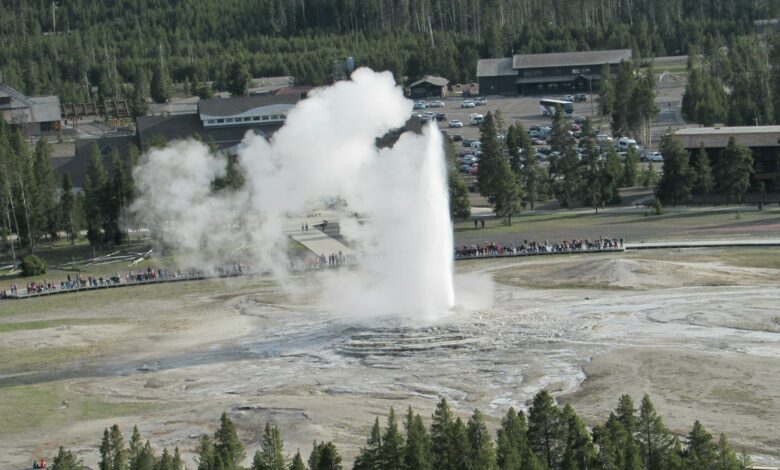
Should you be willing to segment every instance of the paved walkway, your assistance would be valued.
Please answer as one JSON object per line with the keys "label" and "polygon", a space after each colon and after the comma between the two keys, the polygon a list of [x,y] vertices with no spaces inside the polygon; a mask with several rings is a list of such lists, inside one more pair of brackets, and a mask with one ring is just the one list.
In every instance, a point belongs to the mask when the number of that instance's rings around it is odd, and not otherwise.
{"label": "paved walkway", "polygon": [[780,246],[780,239],[738,239],[734,240],[684,241],[647,242],[635,243],[625,243],[626,250],[645,249],[662,249],[685,248],[699,248],[722,247],[757,247]]}

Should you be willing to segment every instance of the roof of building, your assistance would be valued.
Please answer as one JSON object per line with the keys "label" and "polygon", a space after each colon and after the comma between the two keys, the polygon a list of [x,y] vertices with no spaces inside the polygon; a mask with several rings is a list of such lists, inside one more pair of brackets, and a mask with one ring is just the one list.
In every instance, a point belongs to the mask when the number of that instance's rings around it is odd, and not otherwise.
{"label": "roof of building", "polygon": [[127,154],[127,148],[130,143],[137,145],[136,135],[123,135],[119,136],[104,137],[96,139],[77,139],[75,146],[75,157],[67,159],[63,158],[60,160],[66,160],[55,167],[55,171],[61,175],[67,173],[71,176],[72,183],[75,188],[83,188],[85,183],[86,173],[91,157],[91,147],[93,143],[97,144],[100,150],[104,166],[107,170],[111,168],[111,156],[113,148],[117,149],[121,158],[124,159]]}
{"label": "roof of building", "polygon": [[409,88],[413,88],[423,84],[428,84],[440,87],[448,86],[449,80],[445,78],[437,76],[432,76],[428,75],[419,80],[416,81],[409,85]]}
{"label": "roof of building", "polygon": [[738,143],[750,147],[780,147],[780,125],[775,125],[771,126],[716,127],[705,127],[680,129],[675,132],[677,136],[681,139],[685,148],[699,148],[703,143],[706,148],[724,148],[728,145],[728,141],[731,136],[734,136]]}
{"label": "roof of building", "polygon": [[0,83],[0,96],[5,98],[10,97],[10,102],[6,104],[0,104],[0,110],[10,110],[12,115],[25,122],[51,122],[61,120],[61,116],[60,101],[58,96],[51,96],[29,97],[7,85]]}
{"label": "roof of building", "polygon": [[551,53],[537,54],[515,55],[512,60],[512,69],[542,68],[568,66],[580,66],[612,64],[616,64],[622,61],[631,59],[633,52],[629,49],[622,49],[618,50],[609,50]]}
{"label": "roof of building", "polygon": [[286,86],[270,92],[275,95],[281,95],[296,94],[302,98],[306,96],[311,90],[315,88],[314,86]]}
{"label": "roof of building", "polygon": [[142,149],[148,148],[149,141],[157,136],[161,137],[166,141],[189,138],[197,134],[205,142],[213,142],[220,150],[231,147],[239,143],[249,130],[253,130],[255,134],[269,136],[281,127],[282,123],[248,126],[236,126],[204,127],[198,113],[167,116],[146,116],[137,118],[138,135]]}
{"label": "roof of building", "polygon": [[513,60],[512,58],[500,58],[498,59],[479,59],[477,65],[477,77],[483,77],[506,76],[516,75],[517,72],[512,68]]}
{"label": "roof of building", "polygon": [[273,95],[269,94],[231,98],[214,98],[206,100],[201,100],[198,104],[199,113],[211,116],[234,116],[255,108],[278,104],[286,104],[295,105],[301,98],[299,93]]}
{"label": "roof of building", "polygon": [[541,83],[570,82],[571,82],[581,77],[586,80],[590,79],[599,79],[601,75],[593,74],[587,76],[580,74],[578,75],[565,75],[549,76],[527,77],[521,77],[516,80],[516,84]]}

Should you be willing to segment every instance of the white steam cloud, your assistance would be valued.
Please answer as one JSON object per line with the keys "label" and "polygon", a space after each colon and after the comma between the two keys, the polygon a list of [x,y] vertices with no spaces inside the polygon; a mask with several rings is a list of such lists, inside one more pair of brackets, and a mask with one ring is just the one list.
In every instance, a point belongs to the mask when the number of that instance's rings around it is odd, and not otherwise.
{"label": "white steam cloud", "polygon": [[432,319],[454,306],[452,231],[449,215],[445,165],[441,135],[435,125],[426,126],[422,136],[406,132],[392,148],[378,150],[375,139],[405,124],[413,108],[389,74],[360,69],[354,72],[351,80],[313,91],[290,112],[285,125],[269,141],[250,133],[245,137],[238,159],[247,181],[241,191],[212,193],[211,182],[225,173],[225,161],[211,156],[205,144],[185,140],[147,154],[135,173],[139,196],[132,209],[138,221],[200,266],[213,266],[239,258],[283,277],[288,266],[286,231],[300,223],[290,215],[307,213],[327,199],[340,198],[367,221],[361,224],[349,216],[340,220],[341,234],[358,252],[358,267],[323,273],[321,305],[335,312],[370,316],[390,314]]}

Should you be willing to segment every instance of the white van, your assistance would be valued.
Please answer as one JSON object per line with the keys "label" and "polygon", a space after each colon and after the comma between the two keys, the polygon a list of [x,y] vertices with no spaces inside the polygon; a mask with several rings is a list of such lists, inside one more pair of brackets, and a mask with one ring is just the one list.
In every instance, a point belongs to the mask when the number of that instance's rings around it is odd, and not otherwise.
{"label": "white van", "polygon": [[626,151],[631,147],[638,147],[636,140],[626,137],[621,137],[618,141],[618,151]]}
{"label": "white van", "polygon": [[480,125],[484,121],[484,117],[482,114],[476,113],[472,113],[468,115],[469,123],[472,125]]}

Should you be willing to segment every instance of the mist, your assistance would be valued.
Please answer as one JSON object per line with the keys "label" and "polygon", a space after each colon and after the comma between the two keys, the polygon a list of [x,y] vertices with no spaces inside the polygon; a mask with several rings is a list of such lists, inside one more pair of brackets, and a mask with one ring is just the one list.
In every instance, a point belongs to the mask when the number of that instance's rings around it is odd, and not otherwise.
{"label": "mist", "polygon": [[138,196],[131,210],[137,223],[149,228],[177,257],[178,263],[199,268],[215,267],[240,260],[277,276],[288,290],[296,290],[296,277],[289,274],[290,261],[287,257],[288,232],[299,225],[303,215],[323,206],[323,201],[339,198],[347,203],[345,214],[356,212],[361,218],[341,217],[340,232],[357,254],[358,264],[350,269],[325,270],[319,275],[320,305],[329,311],[360,317],[391,315],[431,320],[448,312],[454,306],[452,229],[449,214],[445,159],[441,134],[435,124],[426,125],[422,135],[405,132],[392,148],[377,149],[376,139],[405,124],[413,108],[389,72],[378,73],[365,68],[356,70],[349,81],[342,81],[330,87],[315,89],[288,114],[285,125],[268,140],[249,131],[241,144],[237,161],[247,177],[242,190],[212,192],[212,181],[225,174],[225,159],[212,156],[205,144],[192,140],[176,142],[145,154],[134,174]]}

